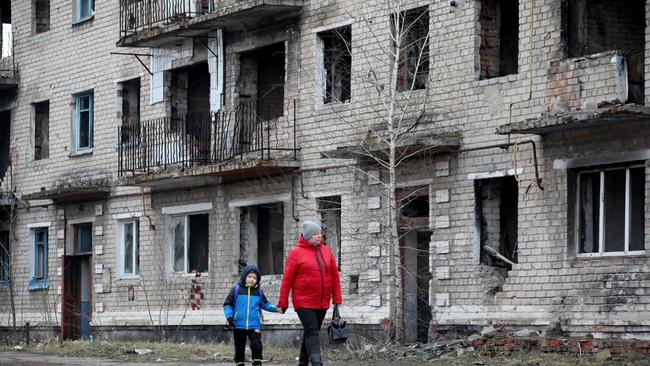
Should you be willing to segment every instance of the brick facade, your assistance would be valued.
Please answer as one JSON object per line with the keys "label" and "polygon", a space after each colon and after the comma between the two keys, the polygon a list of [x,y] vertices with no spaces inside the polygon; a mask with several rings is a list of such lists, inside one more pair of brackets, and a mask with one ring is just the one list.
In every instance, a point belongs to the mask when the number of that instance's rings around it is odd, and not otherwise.
{"label": "brick facade", "polygon": [[[595,111],[600,107],[626,101],[629,83],[625,50],[613,49],[576,59],[566,57],[561,0],[519,1],[518,73],[492,78],[482,77],[485,54],[481,57],[481,5],[501,2],[460,2],[456,8],[447,2],[403,1],[387,10],[381,1],[282,1],[302,6],[297,17],[258,27],[254,21],[244,30],[224,32],[223,108],[233,109],[252,84],[241,85],[240,74],[254,72],[255,64],[240,65],[242,53],[273,44],[285,43],[284,114],[268,132],[274,141],[289,147],[296,138],[299,170],[270,176],[262,173],[240,180],[221,180],[195,173],[204,168],[156,168],[142,188],[130,186],[136,181],[118,175],[119,127],[122,115],[121,82],[140,78],[140,121],[172,115],[172,70],[214,59],[199,38],[169,36],[167,47],[184,44],[164,76],[164,101],[150,104],[152,78],[133,56],[110,54],[114,52],[150,53],[149,48],[119,48],[119,1],[95,1],[94,18],[74,25],[70,1],[50,0],[50,29],[40,33],[33,32],[33,2],[12,1],[13,26],[20,83],[11,111],[11,150],[16,169],[15,182],[22,195],[99,185],[110,188],[108,195],[68,202],[48,199],[34,200],[18,215],[13,257],[18,322],[58,325],[61,320],[63,258],[72,236],[71,222],[93,222],[92,281],[92,325],[96,327],[158,324],[223,325],[222,303],[240,268],[240,240],[246,241],[242,208],[274,202],[283,202],[285,256],[295,243],[300,220],[318,218],[318,197],[341,196],[341,275],[345,305],[343,315],[352,323],[380,326],[394,307],[385,185],[388,175],[378,165],[324,157],[331,150],[358,145],[382,119],[379,87],[368,81],[373,73],[379,85],[390,85],[389,13],[424,6],[429,6],[430,45],[429,80],[426,89],[414,91],[405,117],[416,116],[421,105],[425,116],[412,133],[461,133],[462,142],[455,152],[429,150],[397,167],[399,187],[428,185],[430,200],[427,304],[432,312],[431,325],[446,326],[504,324],[532,327],[559,327],[572,334],[650,336],[647,318],[650,300],[646,287],[649,262],[646,255],[580,256],[570,244],[571,169],[635,160],[648,167],[650,140],[641,115],[633,124],[623,118],[620,126],[604,118],[576,129],[558,129],[536,135],[497,135],[496,128],[536,118],[550,119],[561,114]],[[475,180],[515,174],[518,180],[518,261],[506,275],[480,262],[481,251],[475,219]],[[186,293],[192,275],[172,273],[172,217],[199,212],[209,214],[209,271],[201,278],[207,297],[201,309],[185,313]],[[350,102],[324,104],[318,98],[319,32],[351,24],[352,34],[352,81]],[[93,153],[73,154],[74,95],[86,91],[94,94]],[[132,216],[139,224],[140,276],[123,279],[118,268],[118,225]],[[27,291],[33,265],[30,224],[49,223],[48,290]],[[49,158],[34,161],[33,103],[49,101]],[[281,275],[268,275],[264,280],[265,292],[272,301],[277,300]],[[299,322],[295,314],[265,316],[267,324],[291,327]],[[0,325],[10,325],[7,287],[0,287]],[[536,183],[532,146],[523,141],[535,140],[541,189]],[[153,177],[170,173],[179,179],[158,187]],[[647,202],[643,224],[647,250],[650,221]],[[273,160],[292,161],[292,152],[273,152]],[[350,295],[350,279],[358,275],[358,291]],[[650,195],[650,178],[645,178],[645,201]],[[514,142],[506,149],[489,146]],[[650,95],[650,86],[644,85],[645,99]]]}

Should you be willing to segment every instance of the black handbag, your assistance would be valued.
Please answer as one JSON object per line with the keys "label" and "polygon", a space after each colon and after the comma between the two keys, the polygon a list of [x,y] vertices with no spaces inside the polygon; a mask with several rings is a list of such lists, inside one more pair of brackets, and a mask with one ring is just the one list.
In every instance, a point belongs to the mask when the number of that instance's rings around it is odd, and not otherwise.
{"label": "black handbag", "polygon": [[339,311],[338,306],[335,306],[334,308],[331,322],[328,328],[328,332],[330,343],[336,343],[338,344],[343,343],[347,340],[349,335],[349,331],[346,326],[347,322],[344,320],[342,320]]}

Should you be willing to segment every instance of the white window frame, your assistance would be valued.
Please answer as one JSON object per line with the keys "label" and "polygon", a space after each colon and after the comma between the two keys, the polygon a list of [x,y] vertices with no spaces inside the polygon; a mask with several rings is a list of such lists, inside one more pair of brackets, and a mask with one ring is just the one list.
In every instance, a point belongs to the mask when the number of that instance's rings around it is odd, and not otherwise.
{"label": "white window frame", "polygon": [[[348,20],[326,26],[316,28],[312,32],[315,38],[314,41],[314,47],[315,73],[314,78],[316,84],[314,98],[315,96],[315,106],[317,110],[322,109],[328,106],[339,105],[347,105],[351,103],[353,98],[352,91],[353,87],[351,77],[350,94],[350,99],[346,101],[340,101],[333,98],[330,102],[325,103],[325,97],[327,86],[326,78],[324,44],[321,34],[330,31],[349,26],[351,31],[351,37],[352,39],[354,34],[353,23],[354,23],[353,19],[346,19]],[[353,64],[351,63],[350,67],[352,70]]]}
{"label": "white window frame", "polygon": [[[140,274],[140,263],[139,259],[140,245],[139,237],[140,232],[139,227],[139,220],[135,219],[118,221],[117,230],[117,240],[118,244],[117,263],[116,263],[119,272],[120,278],[139,278]],[[131,260],[133,263],[133,272],[129,273],[125,271],[125,260],[124,256],[126,251],[125,244],[126,225],[133,225],[133,240],[132,242],[134,246]]]}
{"label": "white window frame", "polygon": [[[80,154],[92,152],[93,148],[94,130],[93,132],[94,118],[94,91],[89,91],[75,95],[74,96],[74,123],[73,127],[74,145],[74,154]],[[85,147],[80,147],[81,139],[80,131],[81,123],[81,112],[88,111],[88,128],[88,142],[89,146]],[[88,109],[81,109],[81,98],[89,98],[89,104]]]}
{"label": "white window frame", "polygon": [[[645,168],[643,164],[632,164],[630,165],[622,165],[604,168],[591,169],[581,170],[576,173],[576,189],[575,210],[575,239],[576,257],[583,257],[623,256],[628,255],[632,256],[645,255],[646,250],[629,251],[630,231],[630,207],[631,200],[630,193],[630,169],[635,168]],[[626,177],[625,200],[625,214],[624,251],[604,251],[605,245],[604,241],[605,235],[605,214],[604,210],[605,198],[605,171],[620,170],[625,168]],[[596,172],[600,172],[599,205],[599,217],[598,252],[590,253],[585,253],[581,252],[579,236],[582,229],[580,226],[580,198],[581,192],[580,179],[581,175]]]}
{"label": "white window frame", "polygon": [[[177,215],[171,215],[170,220],[171,237],[170,254],[171,264],[170,268],[172,273],[183,275],[193,275],[193,272],[188,272],[189,266],[189,217],[197,215],[207,214],[209,219],[209,212],[203,211],[197,212],[189,212]],[[174,227],[177,220],[183,219],[184,229],[184,244],[183,242],[184,250],[184,261],[183,268],[180,272],[175,269],[175,234]],[[207,264],[208,271],[204,272],[199,272],[203,275],[208,275],[210,266],[210,257],[208,254],[208,266]],[[209,228],[208,230],[208,237],[209,235]],[[208,246],[209,248],[209,241]]]}

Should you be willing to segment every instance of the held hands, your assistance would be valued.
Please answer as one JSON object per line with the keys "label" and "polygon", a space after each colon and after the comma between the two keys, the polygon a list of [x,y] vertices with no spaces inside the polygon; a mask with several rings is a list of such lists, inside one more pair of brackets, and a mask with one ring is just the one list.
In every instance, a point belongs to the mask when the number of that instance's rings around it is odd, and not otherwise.
{"label": "held hands", "polygon": [[288,308],[279,308],[278,306],[278,312],[282,314],[285,314],[287,309]]}

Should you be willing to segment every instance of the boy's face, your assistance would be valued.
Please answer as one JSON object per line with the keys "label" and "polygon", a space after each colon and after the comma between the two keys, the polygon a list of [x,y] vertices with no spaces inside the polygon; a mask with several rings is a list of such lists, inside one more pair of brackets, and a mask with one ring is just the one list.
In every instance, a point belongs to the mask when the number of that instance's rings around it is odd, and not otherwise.
{"label": "boy's face", "polygon": [[246,279],[246,284],[248,287],[252,287],[256,285],[257,281],[257,275],[253,272],[251,272],[247,274]]}

